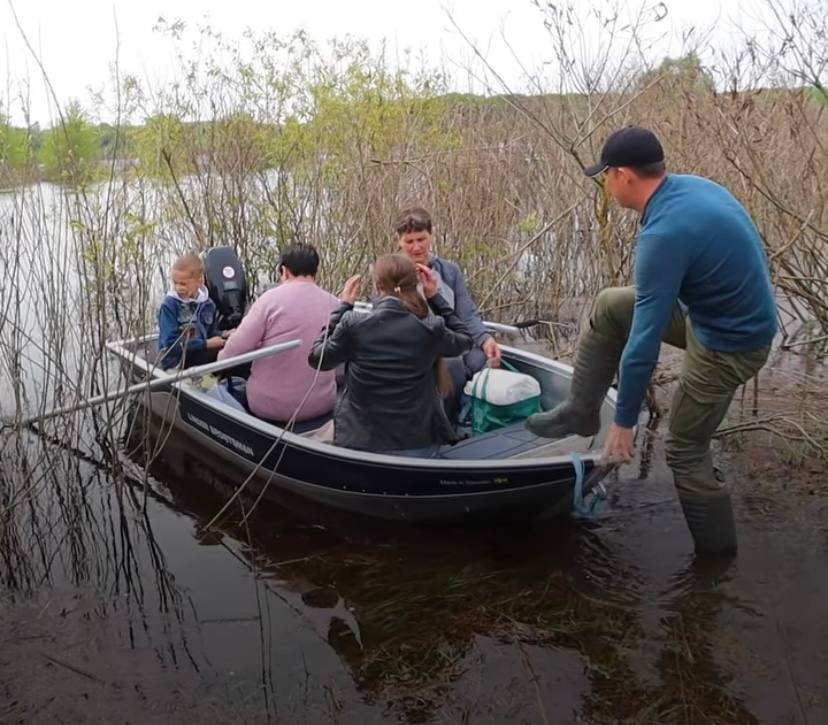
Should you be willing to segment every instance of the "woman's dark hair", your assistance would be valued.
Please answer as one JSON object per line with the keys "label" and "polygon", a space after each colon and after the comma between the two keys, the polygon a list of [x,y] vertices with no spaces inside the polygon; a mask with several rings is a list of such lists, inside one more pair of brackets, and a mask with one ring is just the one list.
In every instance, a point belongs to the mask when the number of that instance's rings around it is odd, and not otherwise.
{"label": "woman's dark hair", "polygon": [[398,236],[408,233],[425,231],[431,233],[432,229],[432,222],[431,217],[428,211],[421,207],[411,207],[401,211],[398,216],[395,227]]}
{"label": "woman's dark hair", "polygon": [[[428,304],[418,288],[419,281],[415,264],[404,254],[392,254],[381,257],[374,266],[374,284],[385,294],[397,297],[407,310],[421,319],[425,319],[429,314]],[[438,389],[443,397],[449,397],[453,391],[453,384],[444,358],[438,358],[435,364],[435,372]]]}
{"label": "woman's dark hair", "polygon": [[279,272],[283,266],[294,276],[315,276],[319,266],[319,256],[317,251],[313,245],[302,243],[293,243],[284,249],[280,257],[277,268]]}

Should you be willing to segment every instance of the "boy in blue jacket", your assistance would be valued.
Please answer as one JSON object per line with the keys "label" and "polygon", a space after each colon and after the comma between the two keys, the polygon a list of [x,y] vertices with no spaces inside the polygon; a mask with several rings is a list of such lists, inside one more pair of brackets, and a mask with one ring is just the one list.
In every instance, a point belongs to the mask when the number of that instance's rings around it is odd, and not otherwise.
{"label": "boy in blue jacket", "polygon": [[159,363],[164,370],[177,366],[184,368],[215,361],[219,350],[224,346],[225,341],[218,330],[216,307],[204,285],[204,268],[201,260],[196,254],[187,254],[177,259],[171,270],[172,287],[163,300],[159,312]]}

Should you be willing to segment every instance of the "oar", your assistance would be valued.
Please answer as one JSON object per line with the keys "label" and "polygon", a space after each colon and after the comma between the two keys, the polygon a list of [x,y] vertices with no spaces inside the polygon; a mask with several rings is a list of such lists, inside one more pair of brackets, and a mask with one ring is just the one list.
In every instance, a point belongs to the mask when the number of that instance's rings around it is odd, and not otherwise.
{"label": "oar", "polygon": [[516,337],[520,334],[520,330],[517,326],[494,322],[488,321],[483,321],[483,325],[490,331],[500,333],[509,336]]}
{"label": "oar", "polygon": [[108,401],[123,398],[135,393],[146,392],[166,387],[179,381],[216,372],[298,347],[302,344],[301,340],[295,339],[285,342],[276,344],[230,358],[185,369],[172,374],[164,373],[160,377],[133,385],[121,390],[110,391],[74,404],[34,415],[20,420],[10,419],[0,422],[0,429],[17,426],[24,427],[56,417],[99,405]]}

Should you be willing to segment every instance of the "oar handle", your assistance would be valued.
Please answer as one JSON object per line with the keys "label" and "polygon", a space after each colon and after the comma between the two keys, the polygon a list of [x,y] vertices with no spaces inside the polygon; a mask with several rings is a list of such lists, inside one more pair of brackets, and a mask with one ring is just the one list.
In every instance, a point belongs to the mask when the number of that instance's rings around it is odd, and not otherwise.
{"label": "oar handle", "polygon": [[515,326],[496,322],[484,321],[483,323],[486,328],[494,332],[496,332],[511,336],[518,336],[520,332],[519,328]]}
{"label": "oar handle", "polygon": [[9,418],[0,422],[0,428],[19,427],[27,427],[34,423],[39,423],[52,418],[68,414],[113,400],[123,398],[135,393],[148,392],[166,387],[179,381],[209,374],[230,368],[299,347],[303,342],[299,339],[294,339],[214,362],[188,368],[171,374],[156,370],[157,377],[119,390],[109,391],[98,396],[63,407],[44,412],[22,419]]}

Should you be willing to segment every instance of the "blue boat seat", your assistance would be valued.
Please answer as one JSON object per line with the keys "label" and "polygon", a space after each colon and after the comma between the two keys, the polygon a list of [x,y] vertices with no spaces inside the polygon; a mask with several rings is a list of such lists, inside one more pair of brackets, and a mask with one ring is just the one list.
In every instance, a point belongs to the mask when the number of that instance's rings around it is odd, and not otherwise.
{"label": "blue boat seat", "polygon": [[549,443],[548,439],[542,439],[525,429],[523,420],[508,426],[463,440],[452,446],[446,446],[441,451],[440,458],[455,460],[478,460],[501,459],[509,458],[531,450],[542,444]]}

